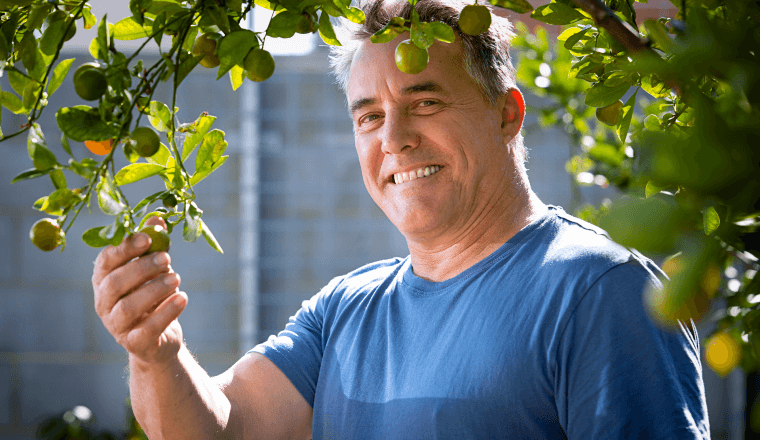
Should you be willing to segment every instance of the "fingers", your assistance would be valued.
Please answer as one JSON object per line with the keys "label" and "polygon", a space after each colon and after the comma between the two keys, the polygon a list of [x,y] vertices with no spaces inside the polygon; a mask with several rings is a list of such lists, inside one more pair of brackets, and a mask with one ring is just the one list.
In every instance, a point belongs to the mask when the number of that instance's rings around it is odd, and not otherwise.
{"label": "fingers", "polygon": [[158,225],[162,227],[162,228],[166,230],[167,228],[166,224],[163,218],[156,216],[152,217],[150,217],[147,221],[146,219],[145,225]]}
{"label": "fingers", "polygon": [[95,266],[92,279],[93,286],[96,287],[100,283],[102,279],[115,269],[125,264],[131,260],[139,256],[149,248],[151,240],[147,234],[141,233],[137,233],[123,240],[119,247],[108,246],[100,252],[95,262]]}
{"label": "fingers", "polygon": [[171,272],[157,277],[139,288],[130,294],[120,299],[114,306],[109,315],[109,319],[111,322],[111,330],[115,333],[120,334],[127,331],[141,320],[150,315],[169,297],[175,293],[180,283],[180,278],[178,274]]}
{"label": "fingers", "polygon": [[119,300],[125,297],[128,293],[137,289],[148,281],[152,280],[162,273],[168,273],[172,272],[170,264],[171,260],[169,254],[165,252],[157,252],[146,256],[135,259],[124,265],[115,269],[105,276],[95,288],[95,305],[96,311],[100,317],[110,313]]}
{"label": "fingers", "polygon": [[187,305],[188,299],[187,295],[183,292],[177,291],[170,296],[159,305],[146,319],[129,331],[125,343],[135,351],[144,350],[148,348],[145,344],[155,344],[156,340],[160,337],[173,321],[177,319]]}

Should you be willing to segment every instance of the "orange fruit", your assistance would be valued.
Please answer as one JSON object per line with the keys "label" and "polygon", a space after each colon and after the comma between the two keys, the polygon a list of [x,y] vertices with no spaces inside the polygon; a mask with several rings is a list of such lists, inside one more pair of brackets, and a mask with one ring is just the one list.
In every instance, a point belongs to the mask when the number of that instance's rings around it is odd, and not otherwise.
{"label": "orange fruit", "polygon": [[48,218],[44,218],[37,221],[30,230],[30,239],[32,243],[40,249],[47,252],[53,250],[60,245],[64,238],[64,233],[61,229],[56,220]]}
{"label": "orange fruit", "polygon": [[85,141],[84,143],[87,149],[93,153],[97,155],[106,155],[110,153],[112,149],[113,145],[113,140],[99,141]]}
{"label": "orange fruit", "polygon": [[420,48],[413,43],[410,39],[407,39],[398,44],[395,53],[395,62],[398,68],[403,72],[411,74],[416,74],[425,69],[429,59],[428,50]]}

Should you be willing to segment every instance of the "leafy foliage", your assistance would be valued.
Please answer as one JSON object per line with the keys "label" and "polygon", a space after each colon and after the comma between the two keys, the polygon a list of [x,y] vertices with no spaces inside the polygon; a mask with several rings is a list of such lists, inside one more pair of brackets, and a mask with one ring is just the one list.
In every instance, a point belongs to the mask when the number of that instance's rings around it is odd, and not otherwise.
{"label": "leafy foliage", "polygon": [[[676,319],[716,319],[719,332],[731,335],[742,350],[740,366],[747,371],[760,369],[760,320],[751,319],[759,313],[760,287],[756,274],[760,266],[760,154],[755,146],[760,136],[760,72],[757,55],[760,44],[760,8],[756,3],[730,0],[673,2],[678,14],[637,24],[632,0],[603,2],[615,15],[595,20],[594,15],[570,1],[552,2],[536,9],[530,16],[546,23],[564,25],[556,43],[550,43],[542,28],[532,35],[522,26],[513,45],[521,51],[517,81],[551,103],[538,109],[540,125],[561,127],[579,148],[566,166],[578,185],[611,185],[618,190],[617,201],[599,206],[579,206],[575,214],[606,229],[613,239],[658,259],[670,280],[660,289],[649,291],[646,299],[652,319],[665,326],[676,326]],[[647,45],[623,45],[622,39],[612,37],[611,19],[632,31],[631,41],[647,41]]]}

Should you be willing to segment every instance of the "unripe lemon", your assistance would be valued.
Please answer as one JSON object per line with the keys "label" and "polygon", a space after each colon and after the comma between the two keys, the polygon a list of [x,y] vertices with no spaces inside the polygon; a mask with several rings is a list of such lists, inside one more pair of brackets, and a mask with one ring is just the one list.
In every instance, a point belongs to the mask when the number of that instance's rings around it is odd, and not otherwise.
{"label": "unripe lemon", "polygon": [[410,74],[416,74],[425,69],[429,59],[428,51],[417,46],[409,39],[407,39],[398,44],[395,53],[395,62],[398,68],[403,72]]}
{"label": "unripe lemon", "polygon": [[201,59],[200,63],[203,67],[212,68],[219,66],[220,62],[218,58],[215,54],[217,43],[217,41],[211,37],[217,35],[212,33],[204,33],[196,39],[192,51],[193,55],[206,55]]}
{"label": "unripe lemon", "polygon": [[706,361],[711,368],[720,376],[724,376],[731,372],[739,363],[741,358],[741,350],[739,345],[732,336],[722,331],[720,331],[711,336],[707,342],[705,350]]}
{"label": "unripe lemon", "polygon": [[489,10],[486,6],[480,5],[468,5],[463,8],[459,15],[458,24],[461,31],[466,34],[471,35],[479,35],[487,31],[491,23],[491,15]]}
{"label": "unripe lemon", "polygon": [[143,255],[147,255],[154,252],[161,252],[168,251],[170,246],[170,238],[165,229],[158,225],[150,225],[142,228],[139,232],[149,235],[152,241],[150,247]]}
{"label": "unripe lemon", "polygon": [[30,231],[30,239],[33,244],[43,251],[51,251],[60,245],[64,238],[64,233],[60,228],[56,220],[48,218],[44,218],[37,221],[32,227]]}
{"label": "unripe lemon", "polygon": [[137,127],[132,133],[130,137],[135,142],[134,147],[135,152],[142,157],[150,157],[157,153],[160,147],[160,140],[158,135],[150,127]]}
{"label": "unripe lemon", "polygon": [[163,205],[167,208],[173,208],[177,205],[178,201],[175,195],[171,194],[165,196],[162,200]]}
{"label": "unripe lemon", "polygon": [[106,76],[96,63],[88,63],[79,67],[75,72],[73,79],[76,93],[84,100],[93,101],[99,99],[105,92],[107,88],[107,83]]}
{"label": "unripe lemon", "polygon": [[275,69],[275,63],[271,54],[266,50],[254,48],[246,55],[244,62],[244,69],[246,70],[248,78],[253,81],[258,82],[264,81],[270,77],[271,77]]}

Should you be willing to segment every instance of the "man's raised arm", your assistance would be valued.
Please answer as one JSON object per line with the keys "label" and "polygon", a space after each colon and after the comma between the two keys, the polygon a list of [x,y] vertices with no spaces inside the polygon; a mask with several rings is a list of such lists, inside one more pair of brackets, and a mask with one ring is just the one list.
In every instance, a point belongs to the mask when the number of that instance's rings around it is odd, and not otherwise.
{"label": "man's raised arm", "polygon": [[[177,319],[187,304],[187,294],[178,290],[180,279],[172,270],[168,253],[160,252],[141,257],[150,245],[147,234],[135,234],[117,247],[108,247],[101,252],[96,261],[92,279],[96,311],[107,329],[129,353],[131,398],[136,417],[150,439],[277,438],[310,438],[312,409],[282,372],[267,359],[259,354],[248,354],[222,375],[212,379],[193,358],[183,343],[182,330]],[[165,226],[162,220],[151,218],[147,223]]]}

